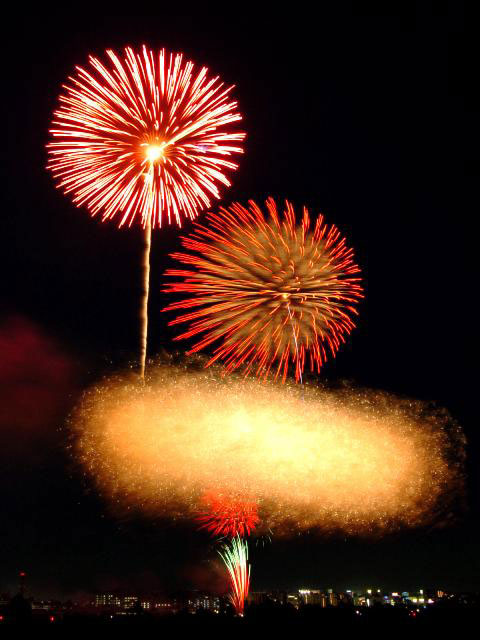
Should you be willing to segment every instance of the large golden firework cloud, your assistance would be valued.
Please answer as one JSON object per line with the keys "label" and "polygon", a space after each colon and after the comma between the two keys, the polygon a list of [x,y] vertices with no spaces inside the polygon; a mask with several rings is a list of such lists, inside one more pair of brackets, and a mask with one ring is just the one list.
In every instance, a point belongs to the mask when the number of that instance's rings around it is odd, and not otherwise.
{"label": "large golden firework cloud", "polygon": [[193,519],[200,509],[205,491],[233,497],[243,496],[257,502],[261,521],[259,532],[271,529],[277,534],[315,529],[358,534],[377,534],[398,528],[421,526],[445,520],[462,488],[463,434],[446,412],[430,409],[420,402],[401,399],[381,392],[345,388],[333,392],[319,387],[301,389],[295,385],[270,383],[258,384],[251,380],[219,376],[218,371],[187,368],[183,366],[152,367],[148,383],[144,387],[117,376],[87,391],[71,422],[76,457],[96,481],[102,492],[120,507],[142,508],[149,515]]}

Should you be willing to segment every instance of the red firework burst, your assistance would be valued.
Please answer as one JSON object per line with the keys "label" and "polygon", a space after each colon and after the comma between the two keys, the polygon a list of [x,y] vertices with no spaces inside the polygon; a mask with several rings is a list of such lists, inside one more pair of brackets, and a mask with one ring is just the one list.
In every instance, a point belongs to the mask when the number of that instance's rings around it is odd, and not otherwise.
{"label": "red firework burst", "polygon": [[212,492],[208,492],[203,495],[201,499],[201,506],[196,518],[197,521],[200,525],[200,529],[207,529],[213,536],[227,536],[233,538],[236,536],[243,537],[250,535],[260,521],[257,505],[255,501],[238,496],[233,496]]}
{"label": "red firework burst", "polygon": [[87,69],[77,67],[60,97],[60,108],[55,112],[51,132],[53,141],[48,144],[49,161],[48,166],[61,188],[72,195],[76,206],[86,205],[93,215],[101,212],[103,220],[111,219],[120,212],[119,226],[139,220],[143,225],[161,226],[163,215],[181,225],[182,217],[195,218],[200,210],[210,205],[210,196],[219,197],[218,184],[230,185],[224,172],[238,168],[230,156],[243,152],[239,144],[246,134],[231,130],[230,124],[242,119],[235,102],[230,100],[232,87],[226,87],[217,77],[209,78],[205,67],[194,73],[194,65],[179,54],[155,53],[143,47],[140,53],[126,47],[123,57],[108,49],[105,64],[91,55]]}
{"label": "red firework burst", "polygon": [[285,380],[291,362],[295,366],[295,379],[301,381],[307,355],[310,361],[310,369],[319,371],[327,356],[326,345],[333,356],[354,326],[352,315],[357,314],[355,304],[363,297],[358,268],[353,259],[353,253],[334,225],[328,227],[320,214],[312,230],[308,210],[304,208],[301,222],[297,225],[293,206],[287,200],[283,217],[279,214],[275,201],[271,198],[266,201],[268,219],[256,203],[250,200],[248,209],[237,203],[228,208],[221,208],[218,214],[207,213],[209,227],[197,224],[193,233],[182,239],[183,246],[194,253],[171,254],[189,269],[169,269],[165,275],[184,278],[166,286],[165,292],[189,294],[193,297],[169,305],[165,310],[191,309],[169,323],[173,325],[185,322],[191,323],[187,331],[176,338],[181,339],[204,334],[202,338],[188,353],[193,353],[221,340],[207,366],[220,359],[224,361],[227,370],[232,371],[243,365],[247,374],[253,370],[261,377],[266,377],[277,362],[275,377],[281,376]]}

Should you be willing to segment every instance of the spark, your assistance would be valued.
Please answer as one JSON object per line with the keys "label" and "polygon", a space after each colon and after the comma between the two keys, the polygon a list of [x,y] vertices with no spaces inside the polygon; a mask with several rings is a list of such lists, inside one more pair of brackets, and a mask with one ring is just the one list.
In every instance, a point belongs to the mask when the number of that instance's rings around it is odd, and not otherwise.
{"label": "spark", "polygon": [[219,77],[209,77],[207,67],[194,71],[193,62],[184,60],[183,55],[149,50],[145,46],[138,52],[129,47],[120,55],[108,49],[104,61],[90,55],[87,67],[76,67],[75,72],[63,86],[59,108],[55,111],[50,132],[52,139],[47,146],[49,157],[48,167],[60,188],[71,195],[76,206],[86,205],[92,215],[101,214],[102,221],[117,218],[120,226],[138,221],[144,226],[161,227],[165,218],[169,224],[174,220],[180,227],[183,218],[194,219],[202,209],[210,206],[211,198],[220,198],[219,186],[230,186],[227,174],[238,167],[232,157],[243,152],[241,144],[246,135],[231,126],[241,120],[236,101],[231,99],[232,86],[226,86]]}
{"label": "spark", "polygon": [[220,494],[225,504],[235,504],[240,496],[257,505],[258,521],[254,530],[259,536],[272,529],[276,536],[312,530],[360,535],[375,535],[401,528],[440,523],[462,502],[464,441],[462,431],[447,413],[418,401],[399,398],[386,393],[345,387],[337,391],[305,385],[304,393],[296,384],[262,383],[236,376],[223,377],[215,367],[203,371],[203,361],[189,366],[152,366],[144,387],[119,375],[88,390],[72,417],[73,449],[77,460],[94,479],[103,495],[119,509],[139,508],[156,517],[195,520],[205,507],[205,495]]}
{"label": "spark", "polygon": [[164,292],[186,294],[193,296],[168,305],[163,311],[187,310],[168,324],[190,323],[188,330],[178,336],[176,340],[202,336],[188,354],[216,345],[207,366],[222,360],[228,373],[242,367],[246,375],[252,372],[265,379],[272,370],[275,378],[286,379],[291,363],[294,368],[296,381],[300,381],[307,360],[311,371],[319,372],[327,357],[327,350],[333,357],[355,325],[352,319],[357,313],[355,305],[363,297],[358,268],[353,259],[353,251],[348,247],[335,226],[327,227],[321,214],[311,230],[309,211],[304,207],[301,223],[297,225],[293,206],[287,200],[282,218],[274,200],[270,198],[266,202],[267,216],[253,200],[247,208],[237,203],[228,208],[206,215],[209,226],[195,224],[193,233],[182,239],[183,247],[190,252],[171,255],[187,268],[166,270],[167,277],[182,278],[166,285]]}

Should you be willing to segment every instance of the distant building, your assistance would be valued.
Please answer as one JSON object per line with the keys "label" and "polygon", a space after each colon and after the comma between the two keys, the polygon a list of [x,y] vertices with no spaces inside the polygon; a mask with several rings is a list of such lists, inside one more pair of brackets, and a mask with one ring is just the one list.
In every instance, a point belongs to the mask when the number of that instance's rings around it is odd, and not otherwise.
{"label": "distant building", "polygon": [[122,609],[126,610],[133,609],[136,605],[139,599],[137,596],[130,595],[128,596],[124,596],[122,599],[121,603]]}
{"label": "distant building", "polygon": [[206,611],[213,613],[219,613],[220,609],[220,597],[204,594],[193,597],[188,600],[188,605],[190,609],[196,612],[201,610]]}
{"label": "distant building", "polygon": [[315,605],[323,607],[327,607],[327,604],[331,604],[330,600],[330,596],[334,596],[333,592],[328,594],[328,595],[317,589],[299,589],[298,593],[300,601],[305,605]]}
{"label": "distant building", "polygon": [[177,608],[175,602],[165,600],[163,601],[156,601],[153,605],[155,612],[160,614],[167,613],[171,613],[176,612]]}
{"label": "distant building", "polygon": [[53,603],[50,601],[33,601],[32,604],[32,610],[35,611],[39,610],[48,611],[53,608]]}
{"label": "distant building", "polygon": [[339,593],[338,596],[338,600],[339,604],[340,604],[348,606],[353,605],[353,597],[352,592],[347,592],[343,593]]}
{"label": "distant building", "polygon": [[94,602],[96,607],[101,608],[115,608],[120,607],[122,603],[121,598],[117,595],[108,593],[106,594],[96,594]]}
{"label": "distant building", "polygon": [[298,609],[301,603],[300,597],[298,593],[290,593],[288,594],[287,595],[287,603],[293,606],[297,609]]}
{"label": "distant building", "polygon": [[250,605],[251,604],[259,605],[265,603],[268,599],[269,601],[268,594],[265,592],[256,592],[250,591],[247,597],[247,601]]}

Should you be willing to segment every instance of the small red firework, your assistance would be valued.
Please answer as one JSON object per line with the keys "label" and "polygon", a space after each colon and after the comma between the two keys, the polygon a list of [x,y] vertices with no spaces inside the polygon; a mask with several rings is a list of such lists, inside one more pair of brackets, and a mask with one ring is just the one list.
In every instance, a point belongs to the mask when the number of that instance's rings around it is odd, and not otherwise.
{"label": "small red firework", "polygon": [[168,54],[163,50],[155,53],[145,47],[139,52],[126,48],[123,57],[108,49],[105,64],[91,55],[87,68],[76,67],[76,72],[63,87],[59,109],[54,113],[52,133],[53,141],[48,144],[49,161],[48,166],[61,188],[72,195],[76,206],[85,205],[94,215],[100,212],[104,221],[120,214],[119,226],[139,221],[143,226],[161,227],[164,215],[169,224],[173,218],[180,226],[183,217],[194,219],[199,211],[210,205],[210,196],[219,197],[218,184],[229,185],[225,172],[238,168],[230,156],[243,152],[239,144],[246,134],[231,129],[229,125],[242,119],[230,94],[233,87],[226,87],[217,77],[209,78],[205,67],[194,73],[194,65],[179,54]]}
{"label": "small red firework", "polygon": [[253,370],[259,377],[267,377],[276,362],[275,377],[286,378],[290,363],[294,365],[296,381],[301,381],[307,355],[310,362],[310,370],[319,372],[327,357],[326,345],[333,356],[354,326],[351,315],[357,314],[355,304],[363,297],[358,268],[353,259],[353,250],[348,247],[335,226],[328,227],[320,214],[311,230],[308,210],[304,208],[301,222],[297,225],[293,206],[287,200],[283,217],[279,214],[275,201],[271,198],[266,201],[268,219],[256,203],[250,200],[248,209],[237,203],[214,214],[207,213],[208,226],[195,224],[195,230],[190,236],[182,238],[183,247],[193,252],[171,254],[188,269],[169,269],[165,275],[183,278],[166,286],[164,292],[188,294],[194,296],[170,305],[163,311],[190,309],[168,324],[173,325],[190,321],[189,330],[178,336],[176,340],[204,334],[201,340],[190,350],[191,354],[220,341],[207,365],[221,359],[228,372],[244,365],[246,375]]}
{"label": "small red firework", "polygon": [[209,492],[204,494],[201,499],[202,504],[196,519],[200,525],[200,529],[205,529],[215,536],[227,536],[233,538],[236,536],[243,537],[250,535],[260,521],[256,502],[239,496],[231,496],[213,492]]}

